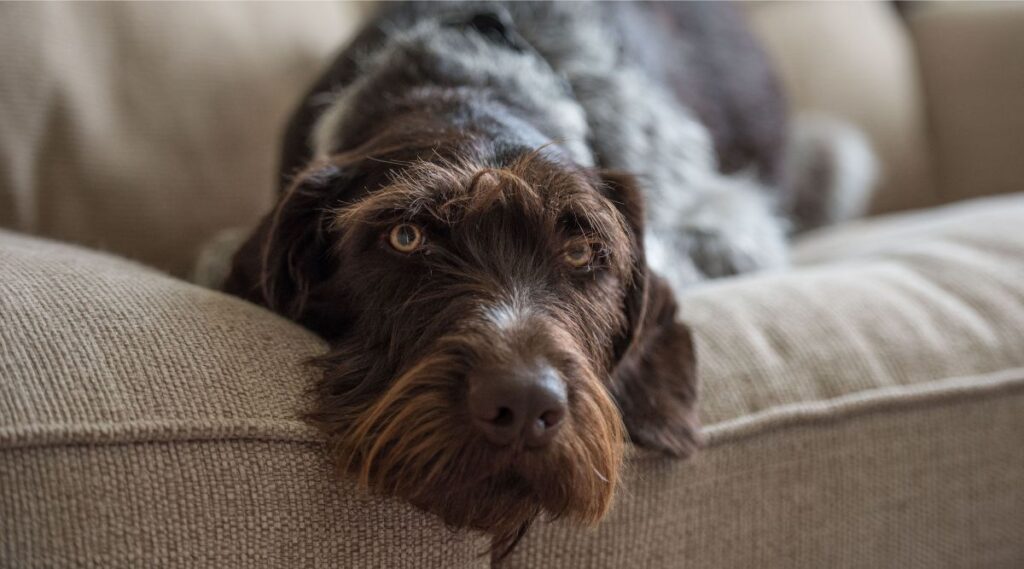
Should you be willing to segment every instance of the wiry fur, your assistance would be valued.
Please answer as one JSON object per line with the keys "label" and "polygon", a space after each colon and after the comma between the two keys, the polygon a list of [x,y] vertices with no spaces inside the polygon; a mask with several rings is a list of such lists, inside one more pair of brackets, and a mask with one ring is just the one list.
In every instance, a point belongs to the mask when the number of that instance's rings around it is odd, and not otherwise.
{"label": "wiry fur", "polygon": [[[783,208],[812,200],[786,198],[779,185],[793,178],[782,172],[786,111],[765,59],[732,10],[720,4],[465,3],[391,5],[340,55],[309,93],[288,126],[282,162],[282,194],[276,206],[236,254],[224,289],[288,316],[328,338],[332,350],[317,361],[323,371],[310,419],[324,430],[340,468],[373,490],[402,497],[454,525],[493,533],[495,553],[508,552],[539,514],[596,524],[612,505],[627,437],[634,443],[685,458],[700,445],[694,347],[688,328],[678,320],[674,293],[704,279],[783,265],[785,259]],[[467,409],[467,384],[498,369],[527,368],[538,359],[551,367],[568,392],[567,420],[547,447],[495,446],[473,427]],[[387,245],[388,229],[403,223],[417,224],[428,238],[414,253],[399,253]],[[569,243],[583,239],[594,247],[592,263],[584,267],[569,267],[563,256]]]}
{"label": "wiry fur", "polygon": [[[542,148],[499,167],[472,150],[486,145],[464,135],[446,143],[462,148],[457,154],[429,151],[429,158],[403,159],[384,133],[356,152],[316,162],[296,179],[258,233],[240,252],[227,287],[301,321],[332,339],[333,350],[317,361],[324,372],[310,419],[324,428],[341,468],[372,490],[403,497],[454,525],[491,531],[496,552],[506,552],[540,513],[594,524],[610,507],[624,454],[625,430],[613,393],[638,393],[629,382],[609,375],[637,337],[631,327],[640,325],[646,292],[640,239],[629,211],[621,210],[601,192],[618,192],[635,207],[636,194],[590,171],[576,167]],[[558,437],[544,451],[492,447],[470,424],[465,404],[465,378],[471,371],[538,358],[550,363],[569,387],[569,414]],[[429,228],[435,241],[417,257],[406,258],[387,250],[380,238],[389,226],[408,221]],[[359,200],[338,196],[314,207],[306,201],[382,162],[392,166]],[[591,270],[576,274],[558,261],[561,245],[573,235],[586,235],[603,244]],[[675,452],[690,453],[696,440],[694,421],[665,439],[680,441]],[[344,273],[330,270],[332,263],[348,268]]]}
{"label": "wiry fur", "polygon": [[[540,130],[536,145],[556,140],[580,166],[600,165],[636,172],[641,178],[648,203],[647,238],[651,266],[666,278],[677,292],[703,279],[785,265],[785,228],[774,211],[773,194],[756,172],[721,173],[711,133],[673,94],[623,53],[626,48],[607,21],[619,12],[556,3],[550,4],[460,5],[428,4],[431,16],[402,14],[379,24],[387,39],[379,49],[355,54],[356,80],[338,91],[312,132],[312,148],[322,157],[349,144],[340,133],[360,130],[339,128],[364,110],[356,101],[380,90],[383,82],[393,80],[396,70],[416,69],[430,80],[484,88],[502,93],[507,105],[535,119],[531,122]],[[444,24],[477,9],[496,9],[508,12],[530,48],[519,52]],[[682,67],[696,55],[683,53]],[[773,96],[771,83],[759,87]]]}

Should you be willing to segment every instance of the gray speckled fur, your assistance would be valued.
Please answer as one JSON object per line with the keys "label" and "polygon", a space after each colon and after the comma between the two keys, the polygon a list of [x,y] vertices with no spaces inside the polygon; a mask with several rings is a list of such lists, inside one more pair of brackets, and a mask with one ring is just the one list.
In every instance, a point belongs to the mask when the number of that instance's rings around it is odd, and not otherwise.
{"label": "gray speckled fur", "polygon": [[435,18],[416,20],[403,27],[399,22],[382,24],[388,40],[379,50],[358,57],[359,77],[355,82],[334,94],[335,99],[314,128],[312,145],[318,154],[331,153],[341,141],[335,139],[348,114],[360,111],[349,103],[365,95],[365,91],[374,87],[372,78],[388,69],[417,67],[448,82],[468,87],[486,87],[501,93],[509,106],[528,110],[545,138],[537,140],[538,145],[554,140],[561,144],[575,161],[585,166],[594,165],[594,157],[587,142],[588,128],[585,111],[572,96],[571,88],[544,60],[531,53],[521,53],[497,46],[478,35],[462,33],[439,22],[444,15],[439,13]]}
{"label": "gray speckled fur", "polygon": [[[481,3],[411,5],[380,25],[388,38],[378,50],[358,56],[359,78],[344,89],[328,94],[327,108],[313,130],[312,145],[318,154],[329,154],[341,143],[335,137],[354,108],[350,102],[368,94],[374,76],[390,68],[419,64],[424,73],[441,76],[457,85],[496,87],[512,107],[526,110],[542,136],[537,145],[554,140],[578,163],[629,171],[640,178],[646,196],[646,251],[651,267],[669,281],[677,292],[707,278],[785,266],[787,224],[776,214],[775,193],[751,175],[721,175],[711,136],[703,125],[672,94],[624,58],[602,10],[584,3],[504,3],[496,9],[506,11],[532,49],[518,52],[443,24],[462,14],[479,11]],[[692,54],[683,54],[683,66]]]}

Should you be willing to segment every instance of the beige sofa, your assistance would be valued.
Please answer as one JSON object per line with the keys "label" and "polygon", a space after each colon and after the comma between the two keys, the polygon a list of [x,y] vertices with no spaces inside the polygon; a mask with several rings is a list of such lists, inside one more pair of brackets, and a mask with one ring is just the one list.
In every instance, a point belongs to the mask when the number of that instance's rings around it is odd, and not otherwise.
{"label": "beige sofa", "polygon": [[[318,434],[298,420],[312,375],[301,363],[324,346],[315,336],[257,307],[183,281],[200,243],[222,228],[252,223],[271,200],[275,138],[285,114],[319,64],[366,12],[362,6],[330,4],[44,4],[2,4],[0,13],[0,198],[0,300],[0,567],[488,567],[486,536],[450,529],[399,501],[372,496],[331,475]],[[929,208],[824,230],[799,242],[791,271],[719,281],[683,298],[683,314],[696,330],[708,448],[687,463],[635,451],[611,516],[592,531],[557,523],[538,526],[500,567],[1024,567],[1024,193],[1024,92],[1024,10],[1019,5],[911,6],[903,21],[888,4],[750,4],[751,19],[772,50],[798,108],[838,112],[864,126],[881,152],[889,180],[875,202],[876,212]]]}

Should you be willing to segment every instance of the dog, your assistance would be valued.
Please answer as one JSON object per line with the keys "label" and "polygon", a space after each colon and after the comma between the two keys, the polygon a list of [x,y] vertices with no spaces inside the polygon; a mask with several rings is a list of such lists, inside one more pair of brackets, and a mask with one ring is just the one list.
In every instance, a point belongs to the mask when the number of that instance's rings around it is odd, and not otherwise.
{"label": "dog", "polygon": [[310,419],[324,431],[340,469],[373,491],[401,497],[452,525],[489,532],[497,557],[507,553],[541,515],[594,525],[610,511],[628,442],[683,459],[701,446],[693,336],[677,313],[677,294],[708,279],[785,266],[787,233],[855,214],[863,208],[871,169],[863,141],[840,128],[793,130],[773,69],[734,6],[727,3],[466,3],[386,4],[306,94],[285,133],[278,203],[234,254],[224,290],[274,310],[317,332],[329,341]]}

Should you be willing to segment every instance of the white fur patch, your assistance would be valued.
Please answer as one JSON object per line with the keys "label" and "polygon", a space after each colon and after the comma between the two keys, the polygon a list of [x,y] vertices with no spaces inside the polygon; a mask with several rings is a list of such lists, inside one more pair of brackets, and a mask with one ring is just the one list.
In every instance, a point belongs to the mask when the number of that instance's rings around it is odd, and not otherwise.
{"label": "white fur patch", "polygon": [[532,312],[528,306],[516,300],[504,301],[484,309],[484,316],[497,330],[502,332],[512,330],[518,328],[523,322],[529,318]]}

